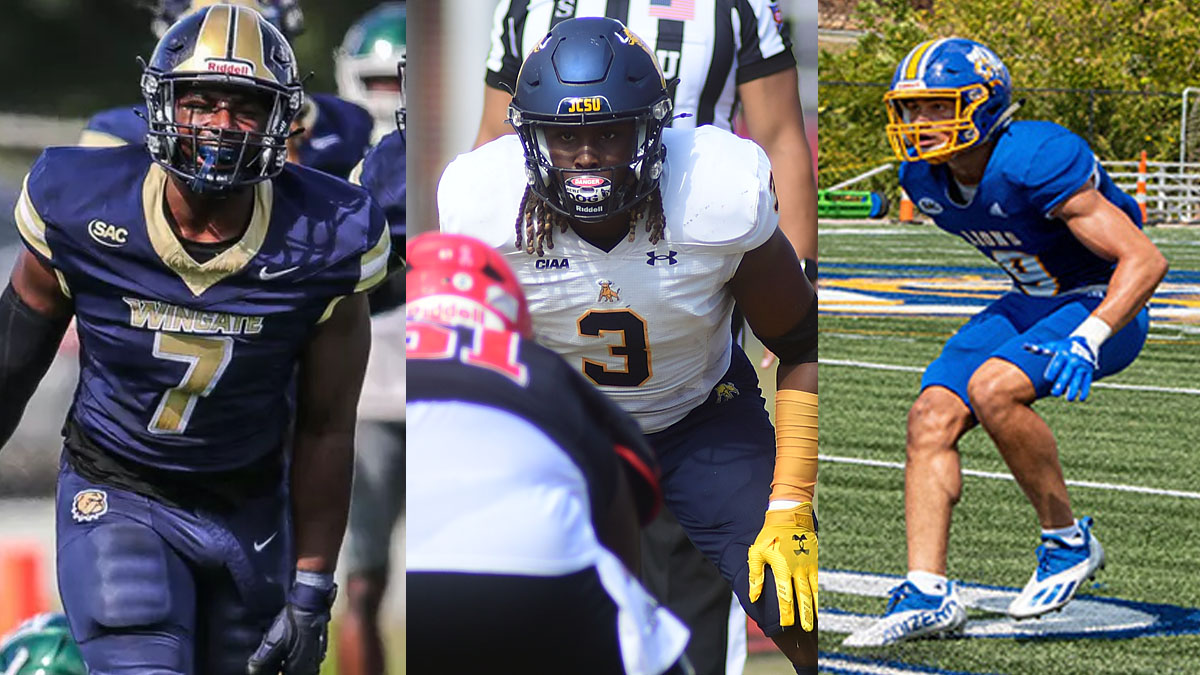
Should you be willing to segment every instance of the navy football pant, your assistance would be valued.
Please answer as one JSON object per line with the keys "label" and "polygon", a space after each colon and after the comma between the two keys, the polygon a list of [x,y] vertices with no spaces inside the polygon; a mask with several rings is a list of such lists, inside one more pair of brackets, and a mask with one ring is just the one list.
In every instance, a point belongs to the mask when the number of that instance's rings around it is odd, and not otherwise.
{"label": "navy football pant", "polygon": [[[767,567],[763,593],[755,604],[748,601],[748,551],[761,529],[769,498],[775,458],[775,437],[758,384],[757,373],[740,347],[734,344],[731,365],[718,386],[726,395],[719,395],[716,387],[707,400],[669,428],[646,436],[659,455],[665,503],[697,547],[716,567],[731,586],[747,613],[769,637],[782,632],[772,573]],[[733,384],[733,390],[720,385]]]}
{"label": "navy football pant", "polygon": [[247,661],[282,606],[290,579],[290,534],[286,518],[287,500],[282,487],[276,495],[248,501],[237,513],[225,514],[186,511],[162,505],[146,497],[86,481],[65,464],[59,474],[56,509],[58,583],[66,614],[90,673],[132,675],[242,675]]}

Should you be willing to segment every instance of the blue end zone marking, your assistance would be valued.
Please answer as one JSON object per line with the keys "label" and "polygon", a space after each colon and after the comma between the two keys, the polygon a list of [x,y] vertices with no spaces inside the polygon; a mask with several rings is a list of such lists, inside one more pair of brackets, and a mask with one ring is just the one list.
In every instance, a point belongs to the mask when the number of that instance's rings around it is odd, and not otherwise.
{"label": "blue end zone marking", "polygon": [[[1097,628],[1090,630],[1065,630],[1061,627],[1039,634],[1025,633],[1018,635],[1000,630],[994,633],[972,633],[971,626],[987,621],[978,618],[968,621],[965,639],[1013,639],[1018,640],[1124,639],[1146,637],[1200,634],[1200,609],[1092,595],[1077,595],[1067,609],[1084,602],[1139,612],[1149,616],[1152,620],[1148,625],[1111,629]],[[871,582],[887,581],[882,587],[902,581],[905,577],[848,570],[821,569],[819,574],[831,578],[838,574],[859,577],[864,588]],[[1015,596],[1020,589],[997,585],[970,583],[959,586],[965,596],[968,591],[996,591]],[[879,617],[841,611],[831,608],[822,610],[822,615],[874,619]],[[830,583],[823,582],[820,590],[859,595],[879,595],[871,592],[856,593],[856,588],[829,588]],[[1029,619],[1014,623],[1022,627],[1036,627],[1038,619]],[[964,597],[964,601],[970,608],[979,606]]]}
{"label": "blue end zone marking", "polygon": [[[860,675],[864,673],[874,672],[881,667],[893,668],[909,673],[927,673],[941,675],[981,675],[970,671],[948,670],[934,667],[887,660],[865,658],[841,653],[820,651],[818,655],[819,659],[819,673],[835,673],[839,675]],[[874,667],[871,669],[857,669],[852,666],[832,665],[827,664],[828,660],[855,664],[861,664],[865,667]]]}

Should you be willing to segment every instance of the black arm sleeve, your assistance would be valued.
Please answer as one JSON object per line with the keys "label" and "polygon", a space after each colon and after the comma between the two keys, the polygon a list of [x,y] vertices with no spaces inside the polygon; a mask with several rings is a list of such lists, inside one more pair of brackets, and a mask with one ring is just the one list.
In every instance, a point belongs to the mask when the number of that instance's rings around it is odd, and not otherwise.
{"label": "black arm sleeve", "polygon": [[70,316],[54,319],[44,316],[28,306],[9,283],[0,297],[0,448],[6,443],[20,421],[26,405],[51,363],[70,320]]}
{"label": "black arm sleeve", "polygon": [[776,355],[782,364],[788,365],[815,362],[818,356],[818,304],[815,294],[808,309],[804,316],[784,335],[772,338],[766,338],[758,336],[763,345]]}

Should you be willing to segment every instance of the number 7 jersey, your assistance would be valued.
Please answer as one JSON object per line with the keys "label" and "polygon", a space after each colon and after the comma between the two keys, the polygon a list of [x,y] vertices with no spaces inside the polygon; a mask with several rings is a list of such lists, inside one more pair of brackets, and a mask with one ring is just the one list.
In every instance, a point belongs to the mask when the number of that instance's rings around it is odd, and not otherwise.
{"label": "number 7 jersey", "polygon": [[294,373],[309,339],[342,297],[374,287],[385,277],[390,241],[383,215],[362,190],[320,172],[289,164],[278,178],[255,185],[253,211],[246,232],[228,248],[202,264],[190,257],[164,216],[165,171],[152,162],[142,145],[113,148],[48,148],[33,165],[15,210],[18,229],[27,248],[54,271],[65,294],[72,298],[80,343],[80,379],[69,416],[93,444],[105,451],[158,468],[188,471],[217,471],[240,467],[281,448],[290,422]]}
{"label": "number 7 jersey", "polygon": [[505,136],[455,159],[442,176],[438,196],[442,231],[478,237],[504,254],[523,286],[529,302],[536,341],[558,353],[635,418],[647,434],[667,428],[705,400],[729,366],[732,347],[729,325],[734,300],[728,286],[745,253],[765,243],[777,227],[778,219],[767,157],[757,145],[708,125],[697,129],[666,129],[663,137],[668,153],[660,186],[666,220],[663,240],[651,245],[642,223],[632,241],[625,237],[606,253],[570,231],[554,233],[554,247],[540,257],[515,249],[515,221],[525,187],[523,152],[516,136]]}

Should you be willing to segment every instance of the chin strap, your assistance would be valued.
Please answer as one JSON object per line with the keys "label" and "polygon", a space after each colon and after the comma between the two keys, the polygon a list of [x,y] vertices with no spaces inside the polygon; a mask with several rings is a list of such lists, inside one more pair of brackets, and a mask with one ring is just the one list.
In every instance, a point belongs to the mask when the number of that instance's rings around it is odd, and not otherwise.
{"label": "chin strap", "polygon": [[998,132],[1003,130],[1008,126],[1016,112],[1024,105],[1025,99],[1019,99],[1011,104],[999,115],[989,131],[980,142],[979,145],[987,144]]}

